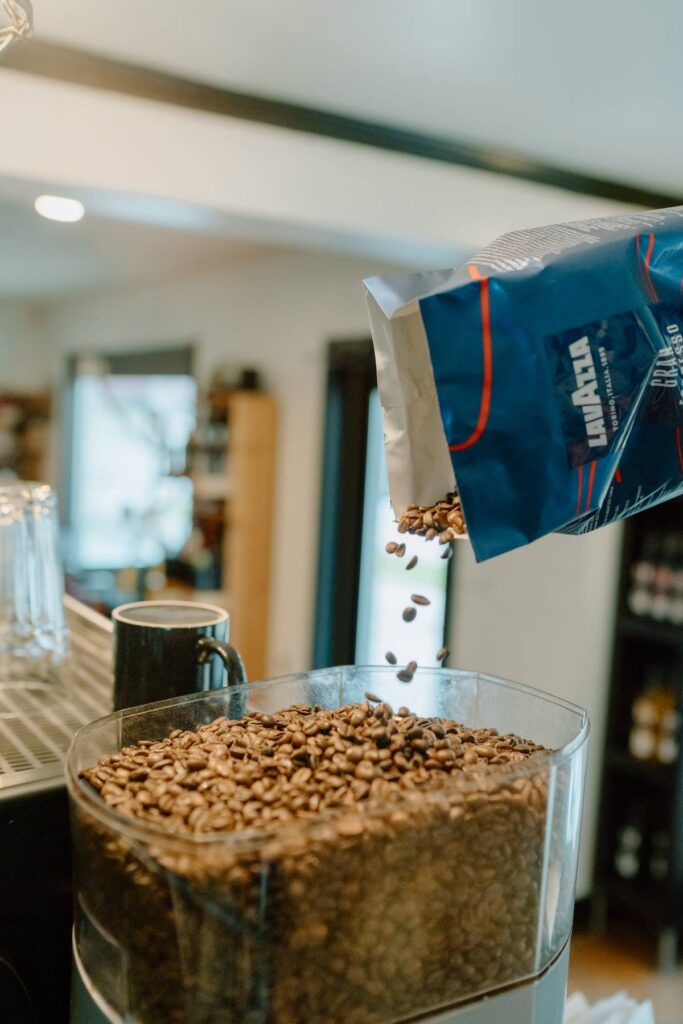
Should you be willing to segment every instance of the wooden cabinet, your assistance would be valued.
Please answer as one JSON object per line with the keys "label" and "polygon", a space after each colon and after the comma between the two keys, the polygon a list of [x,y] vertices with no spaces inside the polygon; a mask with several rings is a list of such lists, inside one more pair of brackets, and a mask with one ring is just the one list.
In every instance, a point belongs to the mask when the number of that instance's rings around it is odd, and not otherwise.
{"label": "wooden cabinet", "polygon": [[212,541],[217,562],[218,589],[194,589],[192,598],[225,607],[230,613],[230,638],[244,658],[249,678],[253,680],[263,678],[267,670],[267,639],[269,619],[271,559],[277,429],[275,403],[271,397],[258,391],[235,390],[211,398],[215,416],[216,405],[224,410],[224,419],[214,423],[219,441],[195,442],[191,448],[190,468],[194,487],[195,522],[210,516]]}
{"label": "wooden cabinet", "polygon": [[266,673],[267,635],[269,618],[272,533],[274,505],[276,424],[276,412],[273,400],[268,396],[252,392],[234,393],[230,403],[230,424],[231,434],[228,476],[231,494],[227,499],[227,542],[224,546],[224,571],[228,584],[231,637],[243,656],[251,679],[263,678]]}

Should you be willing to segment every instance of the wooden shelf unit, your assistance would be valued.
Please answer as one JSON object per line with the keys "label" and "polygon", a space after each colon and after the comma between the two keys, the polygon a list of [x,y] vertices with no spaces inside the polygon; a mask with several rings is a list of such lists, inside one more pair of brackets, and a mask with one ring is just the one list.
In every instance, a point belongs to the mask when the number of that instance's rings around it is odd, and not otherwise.
{"label": "wooden shelf unit", "polygon": [[46,393],[24,393],[0,392],[0,478],[41,481],[45,480],[50,416],[50,396]]}
{"label": "wooden shelf unit", "polygon": [[272,397],[257,390],[227,391],[223,399],[228,427],[228,437],[225,448],[225,469],[220,472],[191,473],[195,489],[195,504],[207,501],[222,503],[223,509],[221,590],[194,590],[192,599],[225,607],[230,615],[230,640],[242,653],[250,680],[264,679],[267,669],[267,638],[269,618],[272,534],[274,508],[277,426],[276,406]]}
{"label": "wooden shelf unit", "polygon": [[[683,926],[683,757],[671,765],[633,758],[628,746],[632,706],[646,681],[646,674],[655,666],[675,682],[678,711],[683,711],[683,627],[635,614],[627,607],[633,566],[642,556],[647,534],[679,532],[683,521],[683,498],[650,509],[625,521],[617,611],[614,630],[611,680],[608,707],[592,908],[593,924],[597,930],[606,928],[617,915],[630,920],[656,938],[659,967],[671,971],[678,962]],[[643,831],[638,876],[628,879],[620,877],[614,865],[618,832],[635,813]],[[648,872],[651,841],[656,831],[668,835],[669,848],[667,876],[655,882]]]}
{"label": "wooden shelf unit", "polygon": [[250,679],[264,678],[267,670],[267,638],[269,619],[272,535],[274,507],[276,456],[276,407],[272,397],[258,392],[233,392],[229,406],[230,431],[228,476],[231,496],[227,502],[227,541],[224,545],[223,579],[230,595],[231,639],[243,656]]}

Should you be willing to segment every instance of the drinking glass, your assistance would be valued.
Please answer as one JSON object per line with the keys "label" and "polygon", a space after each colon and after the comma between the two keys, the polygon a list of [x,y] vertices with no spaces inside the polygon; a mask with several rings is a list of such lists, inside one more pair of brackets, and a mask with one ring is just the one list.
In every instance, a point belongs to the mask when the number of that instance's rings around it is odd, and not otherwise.
{"label": "drinking glass", "polygon": [[21,682],[49,678],[52,672],[65,658],[69,646],[62,601],[63,591],[63,575],[58,548],[57,501],[55,492],[45,483],[18,481],[0,486],[0,682]]}

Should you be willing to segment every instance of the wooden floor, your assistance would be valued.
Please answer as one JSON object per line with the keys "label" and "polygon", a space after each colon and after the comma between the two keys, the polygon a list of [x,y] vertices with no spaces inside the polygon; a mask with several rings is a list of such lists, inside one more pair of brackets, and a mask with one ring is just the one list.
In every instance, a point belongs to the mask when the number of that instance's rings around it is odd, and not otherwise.
{"label": "wooden floor", "polygon": [[568,992],[582,991],[591,1002],[624,990],[640,1002],[650,999],[654,1007],[656,1024],[683,1024],[683,968],[674,974],[664,975],[656,972],[652,945],[638,942],[636,938],[626,935],[609,940],[601,936],[577,934],[572,938]]}

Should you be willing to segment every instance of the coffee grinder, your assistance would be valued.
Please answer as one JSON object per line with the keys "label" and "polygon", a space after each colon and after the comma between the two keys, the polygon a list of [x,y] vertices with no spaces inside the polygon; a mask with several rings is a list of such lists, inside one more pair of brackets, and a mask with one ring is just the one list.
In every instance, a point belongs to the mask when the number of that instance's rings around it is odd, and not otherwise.
{"label": "coffee grinder", "polygon": [[[163,858],[164,836],[156,833],[151,841],[139,835],[78,778],[81,770],[117,748],[122,732],[131,738],[162,738],[176,725],[192,729],[219,716],[236,717],[235,707],[272,713],[295,703],[318,703],[327,708],[360,700],[370,690],[392,705],[406,704],[422,717],[437,715],[504,732],[531,735],[550,750],[532,770],[544,772],[547,790],[540,868],[534,886],[533,918],[523,923],[533,934],[533,955],[524,971],[514,967],[495,988],[463,990],[455,1003],[430,1007],[420,1005],[419,990],[409,1014],[386,1016],[387,1024],[560,1024],[563,1020],[588,730],[587,716],[580,708],[523,686],[487,676],[441,669],[419,671],[410,685],[398,683],[392,670],[352,667],[323,670],[121,711],[81,730],[71,748],[67,769],[76,844],[81,844],[76,880],[76,924],[74,934],[74,982],[71,1024],[150,1024],[139,1000],[141,985],[153,984],[154,974],[137,973],[126,942],[135,929],[122,924],[119,899],[101,902],[99,894],[112,880],[100,876],[102,861],[92,855],[90,822],[95,815],[100,834],[130,850],[135,843],[146,871],[156,856]],[[204,897],[194,874],[191,909],[178,882],[162,872],[153,884],[172,887],[178,934],[165,936],[164,943],[178,941],[178,1005],[188,1021],[232,1019],[222,1002],[222,980],[214,975],[216,963],[231,966],[233,981],[240,962],[250,964],[244,990],[257,975],[259,982],[234,1020],[266,1021],[271,1010],[267,961],[267,932],[270,911],[268,886],[264,887],[262,929],[247,937],[231,906],[222,906],[214,889]],[[186,856],[202,858],[203,839],[183,841]],[[512,884],[501,898],[509,901],[510,913],[501,907],[502,917],[512,917],[518,896]],[[202,955],[180,948],[189,933]],[[234,833],[215,837],[227,849],[236,842]],[[310,982],[323,987],[330,983],[322,972]],[[235,956],[237,930],[242,960]],[[362,1008],[353,1019],[362,1019]]]}

